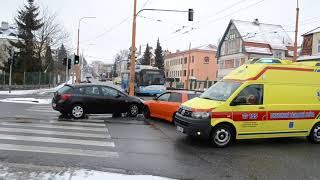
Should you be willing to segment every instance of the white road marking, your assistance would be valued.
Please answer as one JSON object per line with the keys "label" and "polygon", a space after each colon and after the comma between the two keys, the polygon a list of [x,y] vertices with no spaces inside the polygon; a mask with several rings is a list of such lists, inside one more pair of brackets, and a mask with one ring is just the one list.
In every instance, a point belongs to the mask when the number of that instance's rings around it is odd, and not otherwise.
{"label": "white road marking", "polygon": [[59,112],[52,110],[48,110],[34,109],[28,109],[25,111],[34,112],[40,112],[53,113],[59,113]]}
{"label": "white road marking", "polygon": [[89,127],[71,126],[67,126],[56,124],[53,125],[49,124],[41,124],[27,123],[23,123],[19,124],[15,123],[2,122],[0,125],[7,125],[21,127],[31,127],[48,128],[60,129],[73,130],[86,130],[91,131],[104,132],[108,132],[108,130],[105,126],[105,128],[101,127]]}
{"label": "white road marking", "polygon": [[37,152],[44,153],[59,154],[70,155],[89,156],[93,157],[112,158],[118,158],[119,156],[120,155],[116,152],[106,151],[101,151],[85,150],[69,148],[46,147],[40,146],[34,146],[20,145],[6,144],[2,144],[1,142],[0,146],[0,150],[22,151],[27,152]]}
{"label": "white road marking", "polygon": [[0,134],[0,140],[12,140],[29,141],[53,143],[61,143],[70,144],[85,145],[98,146],[111,147],[115,147],[115,146],[114,142],[102,141],[84,140],[74,139],[58,138],[46,137],[28,136],[16,135],[12,135]]}
{"label": "white road marking", "polygon": [[84,126],[105,127],[106,129],[106,123],[105,125],[104,121],[97,121],[81,120],[81,122],[77,121],[62,121],[52,120],[46,121],[40,120],[28,119],[26,120],[17,120],[3,121],[1,122],[13,123],[11,122],[18,123],[37,123],[44,124],[61,125],[75,125]]}
{"label": "white road marking", "polygon": [[41,130],[32,129],[16,128],[6,128],[0,127],[0,131],[5,132],[23,133],[28,133],[37,134],[42,135],[40,134],[49,135],[59,135],[70,136],[83,137],[100,138],[104,138],[111,139],[111,136],[108,134],[96,134],[88,133],[70,132],[55,131]]}

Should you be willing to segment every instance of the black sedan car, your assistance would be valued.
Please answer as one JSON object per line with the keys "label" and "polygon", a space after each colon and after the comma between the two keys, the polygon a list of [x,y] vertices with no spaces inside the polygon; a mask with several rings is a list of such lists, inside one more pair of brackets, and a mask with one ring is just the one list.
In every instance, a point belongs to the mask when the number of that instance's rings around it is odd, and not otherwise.
{"label": "black sedan car", "polygon": [[54,95],[52,102],[53,109],[59,111],[62,115],[67,116],[71,115],[75,119],[83,118],[87,114],[113,114],[113,116],[121,116],[121,113],[127,113],[128,116],[133,117],[137,116],[142,110],[144,106],[142,100],[136,97],[129,96],[116,89],[112,87],[100,85],[88,84],[83,84],[79,85],[66,85],[58,90]]}

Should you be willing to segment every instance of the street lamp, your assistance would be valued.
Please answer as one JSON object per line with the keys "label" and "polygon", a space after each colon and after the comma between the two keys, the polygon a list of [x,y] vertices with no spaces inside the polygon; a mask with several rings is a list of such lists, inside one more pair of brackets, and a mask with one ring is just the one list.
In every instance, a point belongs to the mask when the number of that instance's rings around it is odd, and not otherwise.
{"label": "street lamp", "polygon": [[[78,29],[77,44],[77,54],[79,57],[79,49],[80,33],[80,29],[81,21],[85,19],[92,19],[97,17],[83,17],[81,18],[80,19],[78,25]],[[76,82],[79,83],[80,83],[81,79],[80,81],[80,66],[78,63],[75,67],[76,73]]]}

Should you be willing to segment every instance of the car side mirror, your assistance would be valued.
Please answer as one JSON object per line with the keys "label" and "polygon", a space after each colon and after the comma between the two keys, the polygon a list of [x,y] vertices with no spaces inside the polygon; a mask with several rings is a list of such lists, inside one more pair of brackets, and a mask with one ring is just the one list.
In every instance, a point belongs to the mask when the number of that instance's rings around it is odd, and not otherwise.
{"label": "car side mirror", "polygon": [[247,104],[246,98],[242,96],[241,97],[237,97],[235,100],[230,103],[230,106],[234,106]]}

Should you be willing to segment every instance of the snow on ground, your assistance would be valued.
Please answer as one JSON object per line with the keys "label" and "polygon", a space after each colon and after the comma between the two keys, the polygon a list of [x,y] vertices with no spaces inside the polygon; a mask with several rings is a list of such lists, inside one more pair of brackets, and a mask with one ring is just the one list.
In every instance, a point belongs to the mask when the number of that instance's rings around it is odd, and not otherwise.
{"label": "snow on ground", "polygon": [[9,164],[0,165],[0,179],[27,179],[40,180],[44,179],[57,180],[173,180],[168,178],[158,176],[146,175],[130,175],[126,174],[121,170],[114,172],[107,172],[99,171],[84,169],[72,168],[50,167],[40,166],[28,164],[27,166],[22,164],[7,163]]}
{"label": "snow on ground", "polygon": [[62,87],[66,84],[72,84],[72,80],[70,80],[66,83],[63,83],[58,86],[55,87],[50,89],[43,89],[27,90],[12,90],[10,94],[8,90],[6,91],[0,91],[0,95],[25,95],[38,94],[43,95],[41,94],[53,93],[60,89]]}
{"label": "snow on ground", "polygon": [[0,102],[13,103],[28,104],[49,104],[51,103],[51,99],[44,99],[28,98],[8,98],[4,99],[0,99]]}

